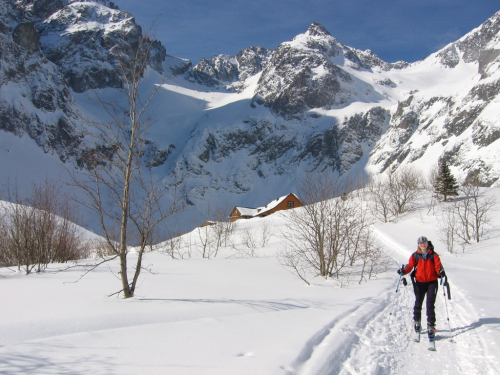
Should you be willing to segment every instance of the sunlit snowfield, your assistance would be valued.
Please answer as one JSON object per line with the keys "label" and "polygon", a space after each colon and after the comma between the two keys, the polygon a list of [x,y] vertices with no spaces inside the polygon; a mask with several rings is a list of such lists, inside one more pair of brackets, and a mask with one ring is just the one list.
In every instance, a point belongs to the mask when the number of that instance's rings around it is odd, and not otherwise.
{"label": "sunlit snowfield", "polygon": [[[294,274],[280,265],[275,255],[286,245],[279,233],[287,221],[287,214],[275,214],[263,219],[239,220],[232,247],[222,248],[214,259],[203,259],[197,249],[195,232],[184,236],[183,259],[174,259],[159,251],[146,254],[144,265],[152,272],[143,271],[136,297],[128,300],[108,296],[120,290],[117,263],[107,264],[79,279],[84,270],[75,268],[62,272],[54,272],[68,265],[54,265],[45,272],[27,276],[12,269],[0,269],[0,374],[202,374],[207,375],[278,374],[431,374],[500,374],[500,300],[497,295],[500,276],[500,218],[497,210],[492,213],[492,227],[481,242],[449,254],[437,233],[440,206],[430,213],[423,198],[417,211],[402,216],[395,222],[375,225],[375,233],[384,245],[384,250],[394,258],[392,270],[360,285],[358,276],[353,276],[350,284],[341,288],[333,279],[311,278],[309,287]],[[445,301],[441,287],[436,304],[437,318],[437,352],[428,351],[425,336],[419,345],[411,341],[413,294],[410,285],[395,292],[398,278],[395,272],[416,248],[416,239],[423,234],[433,241],[446,269],[451,286],[452,299]],[[254,257],[233,247],[242,249],[242,234],[245,227],[258,234],[264,221],[273,226],[273,235],[264,247],[256,246]],[[497,197],[496,209],[500,209],[500,190],[489,188],[488,193]],[[450,325],[448,325],[446,307],[449,311]]]}

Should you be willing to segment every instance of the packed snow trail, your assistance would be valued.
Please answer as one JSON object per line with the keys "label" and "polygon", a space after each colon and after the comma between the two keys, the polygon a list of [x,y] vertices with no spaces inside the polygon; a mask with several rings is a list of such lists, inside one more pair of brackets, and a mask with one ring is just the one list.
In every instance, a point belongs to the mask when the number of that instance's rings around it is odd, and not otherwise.
{"label": "packed snow trail", "polygon": [[359,344],[354,347],[339,374],[343,375],[360,374],[396,374],[400,373],[417,374],[435,373],[437,368],[441,374],[499,374],[499,369],[488,357],[486,346],[482,337],[474,332],[474,323],[478,315],[464,297],[460,290],[454,288],[454,300],[450,301],[450,319],[452,323],[451,338],[446,318],[445,302],[442,293],[436,302],[437,327],[436,342],[436,352],[429,352],[427,335],[423,333],[419,344],[412,341],[412,310],[414,299],[412,287],[410,283],[402,292],[397,303],[397,308],[390,326],[387,317],[387,307],[374,317],[359,334]]}
{"label": "packed snow trail", "polygon": [[[394,288],[375,299],[346,314],[330,326],[327,333],[315,342],[313,348],[309,342],[304,350],[310,352],[306,358],[299,358],[290,374],[307,375],[325,375],[406,374],[429,374],[438,372],[444,375],[466,374],[489,375],[500,374],[500,366],[494,355],[489,355],[485,330],[478,331],[483,324],[492,324],[496,322],[483,322],[479,314],[470,303],[461,289],[450,282],[452,300],[445,300],[442,284],[439,288],[435,306],[437,319],[436,326],[436,352],[428,351],[429,342],[426,334],[425,303],[423,309],[423,328],[420,343],[414,342],[412,318],[413,312],[414,296],[411,280],[406,287],[401,283],[398,293],[395,292],[398,279],[395,273]],[[407,256],[412,253],[381,233],[377,233],[396,254]],[[446,307],[448,308],[451,330],[448,324]]]}

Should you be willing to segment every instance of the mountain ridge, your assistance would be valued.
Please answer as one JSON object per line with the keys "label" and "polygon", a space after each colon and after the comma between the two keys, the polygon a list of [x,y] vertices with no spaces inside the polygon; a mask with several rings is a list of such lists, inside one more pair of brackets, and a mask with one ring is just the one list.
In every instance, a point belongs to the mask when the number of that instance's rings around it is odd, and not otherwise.
{"label": "mountain ridge", "polygon": [[[318,23],[312,23],[305,32],[271,50],[258,46],[245,47],[236,56],[218,55],[204,59],[193,66],[189,60],[169,56],[160,42],[155,41],[149,70],[144,77],[145,90],[160,82],[161,74],[172,76],[158,93],[154,108],[156,124],[150,134],[157,152],[153,157],[152,170],[166,185],[184,177],[191,192],[190,202],[201,207],[208,198],[218,201],[226,199],[249,205],[258,197],[270,198],[283,189],[290,192],[304,171],[332,170],[341,176],[352,173],[376,174],[410,164],[427,171],[441,157],[447,158],[454,173],[462,180],[478,179],[483,186],[500,186],[500,127],[495,103],[500,99],[500,11],[455,42],[417,62],[386,63],[370,50],[361,51],[343,44]],[[117,8],[110,0],[19,1],[0,5],[0,35],[3,47],[0,57],[3,80],[0,87],[0,128],[19,137],[27,133],[45,152],[56,153],[64,163],[75,163],[76,150],[81,146],[87,117],[103,115],[87,100],[89,89],[96,90],[105,98],[114,96],[120,84],[110,51],[123,36],[132,40],[143,34],[132,15]]]}

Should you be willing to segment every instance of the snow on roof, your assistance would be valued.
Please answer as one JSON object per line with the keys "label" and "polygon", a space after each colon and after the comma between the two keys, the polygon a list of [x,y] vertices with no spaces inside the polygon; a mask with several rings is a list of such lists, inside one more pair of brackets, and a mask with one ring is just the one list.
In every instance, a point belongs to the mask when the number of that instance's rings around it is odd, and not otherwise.
{"label": "snow on roof", "polygon": [[241,207],[236,207],[239,212],[240,212],[241,216],[253,216],[257,215],[258,211],[259,210],[255,208]]}
{"label": "snow on roof", "polygon": [[280,197],[274,200],[269,203],[264,207],[260,207],[256,210],[258,210],[258,214],[262,214],[263,213],[271,210],[277,206],[286,198],[291,194],[287,194],[287,195]]}

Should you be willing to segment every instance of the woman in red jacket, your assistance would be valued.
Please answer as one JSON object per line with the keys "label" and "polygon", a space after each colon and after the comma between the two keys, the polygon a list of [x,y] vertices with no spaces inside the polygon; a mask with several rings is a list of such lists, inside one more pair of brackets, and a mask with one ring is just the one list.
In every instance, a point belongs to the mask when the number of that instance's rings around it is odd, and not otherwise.
{"label": "woman in red jacket", "polygon": [[431,242],[427,238],[422,236],[418,240],[418,248],[416,252],[412,254],[407,265],[398,270],[398,274],[405,275],[409,273],[415,268],[415,280],[416,278],[415,292],[416,298],[414,308],[414,327],[416,332],[420,332],[421,326],[421,311],[424,298],[427,294],[427,326],[429,338],[433,338],[435,333],[435,325],[436,319],[434,307],[438,288],[438,278],[446,276],[439,256],[435,252]]}

